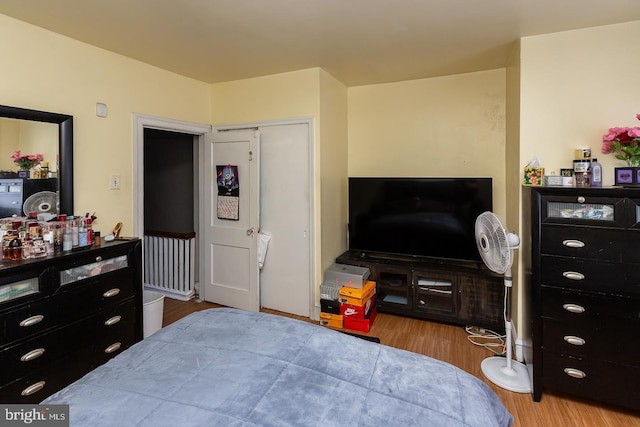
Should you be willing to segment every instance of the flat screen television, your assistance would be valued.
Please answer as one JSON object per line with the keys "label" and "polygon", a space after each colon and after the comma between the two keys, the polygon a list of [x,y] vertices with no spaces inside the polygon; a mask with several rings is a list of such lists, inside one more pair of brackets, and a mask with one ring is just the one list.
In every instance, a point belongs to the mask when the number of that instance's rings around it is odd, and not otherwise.
{"label": "flat screen television", "polygon": [[475,241],[474,229],[477,216],[483,212],[492,210],[492,178],[415,178],[349,177],[349,250],[371,256],[418,257],[474,262],[482,262]]}

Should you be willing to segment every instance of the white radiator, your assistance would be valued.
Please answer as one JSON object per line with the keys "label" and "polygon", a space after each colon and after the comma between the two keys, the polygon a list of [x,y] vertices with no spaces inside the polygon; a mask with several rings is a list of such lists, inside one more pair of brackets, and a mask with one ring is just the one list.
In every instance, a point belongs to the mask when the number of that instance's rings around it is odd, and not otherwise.
{"label": "white radiator", "polygon": [[195,294],[195,233],[191,233],[182,237],[168,237],[144,234],[144,284],[145,288],[157,291],[173,298],[185,301],[193,298]]}

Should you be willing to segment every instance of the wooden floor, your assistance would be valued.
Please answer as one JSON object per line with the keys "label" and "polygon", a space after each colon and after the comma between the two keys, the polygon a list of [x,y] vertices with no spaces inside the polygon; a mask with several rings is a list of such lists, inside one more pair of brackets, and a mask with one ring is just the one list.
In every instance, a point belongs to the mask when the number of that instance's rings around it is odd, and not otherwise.
{"label": "wooden floor", "polygon": [[[455,326],[379,313],[368,335],[378,337],[383,344],[426,355],[452,364],[485,381],[497,394],[516,420],[515,426],[592,427],[624,427],[640,426],[640,413],[544,391],[540,402],[534,402],[531,395],[510,392],[502,389],[485,380],[480,368],[481,361],[493,353],[470,343],[464,328]],[[211,303],[194,301],[184,302],[165,297],[164,306],[163,327],[193,312],[219,306]],[[265,309],[262,311],[294,318],[314,323],[309,319]]]}

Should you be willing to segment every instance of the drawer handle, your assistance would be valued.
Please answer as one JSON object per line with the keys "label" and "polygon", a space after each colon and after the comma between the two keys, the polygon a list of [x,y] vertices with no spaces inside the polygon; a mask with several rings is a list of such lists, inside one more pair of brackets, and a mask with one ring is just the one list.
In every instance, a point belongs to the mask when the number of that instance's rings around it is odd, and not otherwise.
{"label": "drawer handle", "polygon": [[19,325],[22,327],[27,327],[32,326],[40,322],[44,319],[44,315],[34,315],[20,322]]}
{"label": "drawer handle", "polygon": [[22,396],[29,396],[36,393],[42,389],[45,385],[45,381],[40,381],[31,385],[24,389],[21,393]]}
{"label": "drawer handle", "polygon": [[118,288],[114,288],[112,289],[107,291],[102,295],[107,298],[115,296],[119,294],[120,293],[120,289]]}
{"label": "drawer handle", "polygon": [[585,278],[584,274],[577,272],[570,271],[566,271],[562,273],[565,278],[576,281],[584,280]]}
{"label": "drawer handle", "polygon": [[121,343],[120,342],[116,342],[105,349],[104,352],[108,354],[112,353],[120,349],[121,345]]}
{"label": "drawer handle", "polygon": [[121,318],[121,316],[120,315],[116,315],[105,321],[104,324],[107,326],[111,326],[120,322]]}
{"label": "drawer handle", "polygon": [[581,248],[585,247],[585,243],[581,241],[573,239],[567,239],[569,240],[565,240],[561,243],[565,246],[571,248]]}
{"label": "drawer handle", "polygon": [[564,373],[571,377],[579,379],[582,379],[586,377],[586,373],[585,372],[575,368],[564,368]]}
{"label": "drawer handle", "polygon": [[578,203],[582,203],[581,204],[586,202],[586,198],[583,196],[579,196],[577,199]]}
{"label": "drawer handle", "polygon": [[564,336],[564,340],[568,343],[572,345],[581,346],[587,343],[586,342],[583,338],[582,338],[575,336]]}
{"label": "drawer handle", "polygon": [[21,356],[20,360],[23,362],[27,362],[35,359],[43,355],[46,349],[42,348],[37,348]]}
{"label": "drawer handle", "polygon": [[99,262],[102,261],[102,257],[100,256],[96,256],[95,260],[97,261],[95,262]]}
{"label": "drawer handle", "polygon": [[575,304],[568,303],[563,305],[563,309],[572,313],[580,314],[585,312],[585,308],[579,305]]}

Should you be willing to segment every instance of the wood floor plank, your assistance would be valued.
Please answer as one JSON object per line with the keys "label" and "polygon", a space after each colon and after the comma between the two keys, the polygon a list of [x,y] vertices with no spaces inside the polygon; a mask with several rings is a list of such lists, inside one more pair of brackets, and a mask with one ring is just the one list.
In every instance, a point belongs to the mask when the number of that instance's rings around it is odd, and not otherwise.
{"label": "wood floor plank", "polygon": [[[448,362],[485,381],[496,393],[516,420],[515,426],[528,427],[548,426],[559,427],[640,427],[640,411],[636,412],[556,393],[544,391],[540,402],[534,402],[530,394],[513,393],[500,388],[484,378],[480,366],[483,359],[492,356],[491,352],[468,341],[468,335],[462,327],[399,316],[379,313],[368,335],[380,338],[382,344],[418,353]],[[163,327],[193,312],[220,306],[212,303],[192,301],[186,302],[164,298]],[[311,319],[266,309],[262,311],[313,323]]]}

